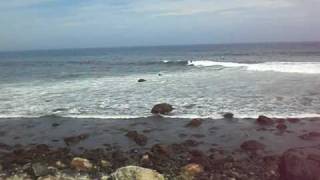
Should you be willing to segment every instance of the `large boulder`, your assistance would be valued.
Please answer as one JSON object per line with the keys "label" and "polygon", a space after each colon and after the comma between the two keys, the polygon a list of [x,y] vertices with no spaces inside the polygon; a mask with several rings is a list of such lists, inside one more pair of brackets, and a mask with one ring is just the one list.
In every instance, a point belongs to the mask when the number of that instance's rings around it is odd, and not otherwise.
{"label": "large boulder", "polygon": [[170,113],[173,109],[172,105],[165,103],[160,103],[162,104],[157,104],[152,108],[151,113],[156,114],[166,114]]}
{"label": "large boulder", "polygon": [[125,166],[127,167],[123,167],[116,170],[117,171],[111,174],[111,179],[114,180],[165,180],[164,176],[153,170],[136,166]]}
{"label": "large boulder", "polygon": [[226,119],[232,119],[234,116],[234,114],[229,112],[225,113],[224,112],[223,117]]}
{"label": "large boulder", "polygon": [[280,162],[279,168],[281,180],[320,180],[320,147],[318,146],[316,147],[311,147],[299,148],[291,149],[285,152],[282,156]]}

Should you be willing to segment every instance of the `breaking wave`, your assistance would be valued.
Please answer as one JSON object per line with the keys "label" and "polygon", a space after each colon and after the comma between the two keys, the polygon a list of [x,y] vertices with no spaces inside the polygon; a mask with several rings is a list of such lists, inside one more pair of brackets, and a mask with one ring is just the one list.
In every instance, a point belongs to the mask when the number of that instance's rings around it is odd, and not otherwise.
{"label": "breaking wave", "polygon": [[315,74],[320,74],[320,62],[269,62],[253,64],[242,63],[226,62],[220,62],[204,60],[205,61],[188,61],[187,65],[191,66],[202,67],[220,66],[228,68],[244,68],[248,70],[255,71],[272,71],[276,72],[293,73]]}

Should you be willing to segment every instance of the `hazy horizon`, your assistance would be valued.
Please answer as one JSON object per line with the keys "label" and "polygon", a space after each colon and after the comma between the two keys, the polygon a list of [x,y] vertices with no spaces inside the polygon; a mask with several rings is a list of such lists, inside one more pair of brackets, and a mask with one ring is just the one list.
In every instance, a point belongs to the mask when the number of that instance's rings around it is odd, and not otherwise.
{"label": "hazy horizon", "polygon": [[244,2],[239,0],[228,1],[216,0],[212,1],[206,0],[199,1],[189,0],[179,0],[171,1],[167,0],[150,2],[145,0],[132,1],[124,0],[111,0],[107,1],[99,0],[87,1],[79,0],[73,1],[51,0],[12,0],[10,1],[0,2],[0,40],[0,51],[13,51],[47,49],[101,48],[122,47],[179,45],[216,44],[279,42],[316,42],[320,40],[320,23],[317,18],[319,15],[320,1],[316,0],[303,1],[299,0],[248,0]]}

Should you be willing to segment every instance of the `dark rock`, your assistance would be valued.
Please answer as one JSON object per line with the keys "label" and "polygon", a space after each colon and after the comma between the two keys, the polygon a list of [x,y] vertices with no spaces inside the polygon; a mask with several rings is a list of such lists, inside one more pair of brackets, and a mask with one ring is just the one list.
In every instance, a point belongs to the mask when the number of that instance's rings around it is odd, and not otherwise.
{"label": "dark rock", "polygon": [[64,138],[64,142],[67,143],[65,144],[69,146],[70,145],[78,144],[79,142],[88,138],[90,136],[87,134],[80,134],[82,135],[68,137]]}
{"label": "dark rock", "polygon": [[145,82],[147,80],[143,79],[139,79],[138,82]]}
{"label": "dark rock", "polygon": [[52,123],[52,127],[56,127],[61,125],[58,123]]}
{"label": "dark rock", "polygon": [[3,143],[2,143],[0,143],[0,149],[5,150],[10,150],[13,148],[8,145]]}
{"label": "dark rock", "polygon": [[275,122],[278,123],[285,123],[286,119],[280,118],[274,118]]}
{"label": "dark rock", "polygon": [[254,153],[258,151],[259,150],[263,150],[265,147],[265,145],[255,140],[250,140],[246,141],[241,144],[241,148],[246,151],[248,152],[252,152]]}
{"label": "dark rock", "polygon": [[182,143],[184,146],[190,147],[194,147],[199,145],[200,143],[201,145],[201,142],[196,141],[192,139],[188,139]]}
{"label": "dark rock", "polygon": [[185,126],[188,127],[199,127],[202,123],[203,120],[201,119],[193,119]]}
{"label": "dark rock", "polygon": [[223,113],[223,117],[227,119],[231,119],[235,116],[233,115],[235,114],[228,112],[224,114]]}
{"label": "dark rock", "polygon": [[283,131],[287,129],[287,127],[284,123],[280,123],[275,127],[278,129],[282,131]]}
{"label": "dark rock", "polygon": [[171,155],[171,149],[169,148],[170,147],[164,144],[155,144],[153,147],[152,145],[151,152],[156,155],[169,156]]}
{"label": "dark rock", "polygon": [[320,151],[319,146],[317,147],[313,147],[299,148],[291,149],[285,152],[282,156],[280,160],[280,163],[279,168],[281,180],[319,180],[320,174]]}
{"label": "dark rock", "polygon": [[320,132],[311,132],[304,134],[300,136],[299,137],[304,140],[316,140],[320,138]]}
{"label": "dark rock", "polygon": [[257,120],[256,121],[258,124],[266,126],[271,125],[275,124],[274,123],[273,119],[269,118],[270,117],[262,116],[263,115],[259,116]]}
{"label": "dark rock", "polygon": [[300,119],[296,118],[287,118],[287,121],[291,123],[296,123],[300,121]]}
{"label": "dark rock", "polygon": [[151,113],[156,114],[166,114],[170,113],[173,109],[173,108],[170,104],[164,103],[160,103],[162,104],[158,104],[153,107],[151,111]]}
{"label": "dark rock", "polygon": [[129,131],[126,135],[127,137],[136,142],[136,144],[141,145],[139,146],[143,146],[147,144],[147,137],[145,135],[141,134],[140,134],[136,131]]}

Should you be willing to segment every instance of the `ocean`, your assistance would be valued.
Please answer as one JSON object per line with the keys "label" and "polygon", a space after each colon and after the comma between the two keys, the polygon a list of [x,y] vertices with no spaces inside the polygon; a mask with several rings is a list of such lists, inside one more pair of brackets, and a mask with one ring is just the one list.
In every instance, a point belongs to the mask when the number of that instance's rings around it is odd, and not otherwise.
{"label": "ocean", "polygon": [[[206,45],[138,47],[80,49],[46,50],[11,52],[0,52],[0,117],[4,118],[13,117],[37,117],[51,115],[78,118],[129,118],[146,117],[151,115],[150,111],[154,104],[165,102],[173,105],[175,109],[169,117],[180,118],[199,117],[220,118],[224,112],[232,112],[237,117],[256,117],[260,115],[279,117],[307,117],[320,115],[320,43],[277,43]],[[137,82],[141,77],[145,82]]]}

